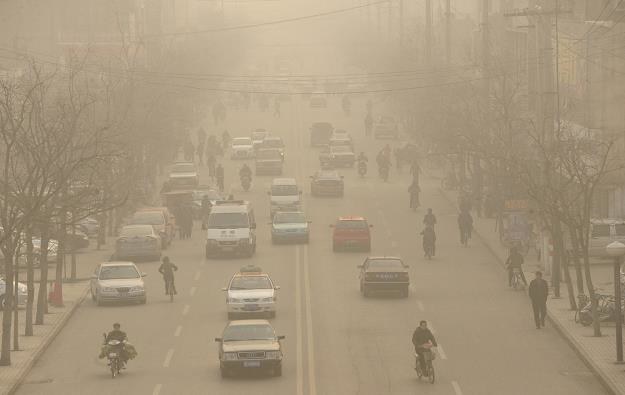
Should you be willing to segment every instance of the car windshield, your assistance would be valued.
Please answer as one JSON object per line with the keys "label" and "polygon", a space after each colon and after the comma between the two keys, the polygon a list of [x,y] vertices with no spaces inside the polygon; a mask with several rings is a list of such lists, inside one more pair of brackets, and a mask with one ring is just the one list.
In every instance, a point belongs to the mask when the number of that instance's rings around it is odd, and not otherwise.
{"label": "car windshield", "polygon": [[136,212],[133,216],[131,222],[133,224],[158,225],[164,225],[165,221],[162,213],[157,211],[145,211],[141,212]]}
{"label": "car windshield", "polygon": [[226,328],[223,335],[223,342],[234,341],[259,340],[275,340],[276,337],[273,329],[270,325],[264,324],[255,324],[251,325],[231,325]]}
{"label": "car windshield", "polygon": [[362,220],[341,220],[336,223],[336,228],[341,229],[363,229],[367,228],[367,224],[366,221]]}
{"label": "car windshield", "polygon": [[257,159],[280,159],[281,157],[280,152],[277,150],[261,150],[256,154]]}
{"label": "car windshield", "polygon": [[274,223],[278,224],[291,223],[307,223],[306,219],[303,213],[297,212],[277,212],[274,218]]}
{"label": "car windshield", "polygon": [[120,237],[146,236],[154,234],[151,226],[147,225],[145,226],[134,226],[126,227],[122,228],[120,235]]}
{"label": "car windshield", "polygon": [[172,173],[179,173],[196,172],[195,167],[192,163],[178,163],[173,166],[171,170]]}
{"label": "car windshield", "polygon": [[274,196],[295,196],[299,194],[299,191],[296,185],[272,185],[271,188],[271,195]]}
{"label": "car windshield", "polygon": [[609,237],[610,235],[610,225],[606,224],[594,224],[592,228],[592,237]]}
{"label": "car windshield", "polygon": [[284,145],[281,139],[265,139],[263,142],[263,146],[275,148],[279,148],[284,146]]}
{"label": "car windshield", "polygon": [[100,269],[99,280],[124,279],[128,279],[139,278],[140,276],[138,272],[134,266],[105,266]]}
{"label": "car windshield", "polygon": [[240,145],[250,145],[252,144],[252,140],[249,138],[235,138],[234,140],[233,138],[232,144],[233,146]]}
{"label": "car windshield", "polygon": [[209,215],[208,229],[244,228],[249,228],[249,219],[247,213],[243,212],[239,213],[213,213]]}
{"label": "car windshield", "polygon": [[252,133],[252,139],[255,140],[263,140],[267,134],[266,132],[262,131],[257,131]]}
{"label": "car windshield", "polygon": [[332,148],[332,152],[337,152],[342,153],[347,152],[351,152],[351,150],[349,146],[343,145],[339,145],[337,146],[333,146]]}
{"label": "car windshield", "polygon": [[272,289],[272,284],[267,276],[238,276],[232,279],[230,286],[230,290],[240,290],[263,289]]}
{"label": "car windshield", "polygon": [[200,201],[205,197],[203,196],[207,196],[209,200],[220,200],[223,198],[222,197],[218,191],[214,190],[197,190],[193,191],[193,200],[196,201]]}
{"label": "car windshield", "polygon": [[403,265],[401,260],[397,259],[371,259],[373,260],[368,260],[368,265],[369,267],[378,268],[403,268]]}

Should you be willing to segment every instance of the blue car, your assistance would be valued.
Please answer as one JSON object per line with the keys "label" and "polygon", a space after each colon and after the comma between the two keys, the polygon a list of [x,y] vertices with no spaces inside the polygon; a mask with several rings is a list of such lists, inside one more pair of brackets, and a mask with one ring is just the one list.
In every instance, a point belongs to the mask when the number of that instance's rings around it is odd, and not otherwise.
{"label": "blue car", "polygon": [[312,221],[307,221],[303,212],[277,212],[273,218],[271,234],[272,232],[272,243],[288,242],[301,243],[309,243],[309,226]]}

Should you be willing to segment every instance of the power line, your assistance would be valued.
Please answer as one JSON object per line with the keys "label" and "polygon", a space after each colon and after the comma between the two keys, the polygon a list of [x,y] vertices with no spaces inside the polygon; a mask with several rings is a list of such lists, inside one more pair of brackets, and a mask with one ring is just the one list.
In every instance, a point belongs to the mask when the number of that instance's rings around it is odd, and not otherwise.
{"label": "power line", "polygon": [[196,30],[196,31],[164,33],[156,34],[149,34],[142,36],[147,38],[154,37],[173,36],[192,35],[239,30],[251,29],[260,27],[276,25],[294,22],[312,19],[343,13],[359,9],[378,5],[392,1],[393,0],[381,0],[375,2],[339,9],[308,15],[258,23],[232,26],[219,28]]}

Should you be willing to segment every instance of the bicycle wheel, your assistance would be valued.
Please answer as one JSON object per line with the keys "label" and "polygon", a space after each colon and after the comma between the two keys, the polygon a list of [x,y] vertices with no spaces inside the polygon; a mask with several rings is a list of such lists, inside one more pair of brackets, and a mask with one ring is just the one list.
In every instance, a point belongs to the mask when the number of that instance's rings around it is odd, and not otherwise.
{"label": "bicycle wheel", "polygon": [[429,372],[428,376],[429,382],[433,384],[435,381],[435,371],[433,365],[431,361],[429,361],[428,364],[428,368]]}

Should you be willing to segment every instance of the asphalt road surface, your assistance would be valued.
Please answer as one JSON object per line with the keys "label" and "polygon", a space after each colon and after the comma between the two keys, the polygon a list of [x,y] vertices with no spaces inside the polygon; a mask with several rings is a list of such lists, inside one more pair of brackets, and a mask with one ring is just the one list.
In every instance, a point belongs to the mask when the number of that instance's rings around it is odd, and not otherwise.
{"label": "asphalt road surface", "polygon": [[[138,264],[147,274],[148,304],[99,307],[87,299],[29,374],[17,394],[279,394],[291,395],[396,394],[602,394],[606,391],[554,328],[535,330],[526,294],[508,290],[504,272],[477,238],[466,248],[459,246],[455,207],[439,193],[438,182],[425,175],[421,178],[422,203],[437,215],[437,256],[430,261],[424,260],[419,235],[424,208],[414,213],[408,209],[408,171],[392,170],[388,184],[376,177],[375,153],[386,143],[363,137],[363,103],[354,103],[353,117],[345,117],[340,110],[340,98],[331,99],[327,110],[311,110],[304,99],[295,98],[282,106],[282,118],[272,118],[272,113],[230,114],[226,125],[233,136],[248,135],[253,128],[265,127],[287,143],[285,175],[296,177],[304,193],[305,212],[313,222],[310,245],[272,245],[270,240],[268,187],[272,177],[255,177],[250,192],[242,192],[236,175],[242,163],[225,159],[226,179],[236,197],[253,202],[258,224],[258,253],[251,259],[204,259],[204,236],[197,223],[191,240],[177,240],[166,253],[180,268],[175,278],[179,294],[172,304],[166,297],[156,261]],[[225,296],[221,289],[241,266],[251,263],[264,268],[280,286],[277,315],[272,322],[278,333],[285,336],[283,376],[277,378],[249,377],[221,379],[214,340],[226,325]],[[362,253],[332,253],[330,227],[338,215],[364,215],[373,225],[372,255],[400,255],[410,266],[411,284],[409,298],[377,297],[364,299],[359,292],[357,266],[367,256]],[[355,169],[344,169],[346,190],[344,199],[310,197],[309,177],[318,167],[317,152],[308,146],[308,128],[311,122],[328,120],[350,131],[355,139],[357,152],[365,151],[370,159],[368,176],[359,178]],[[112,322],[120,322],[140,354],[119,377],[112,380],[104,360],[97,359],[103,332],[111,329]],[[440,344],[436,383],[419,382],[413,369],[412,332],[420,319],[428,320]],[[221,136],[222,127],[207,129]]]}

